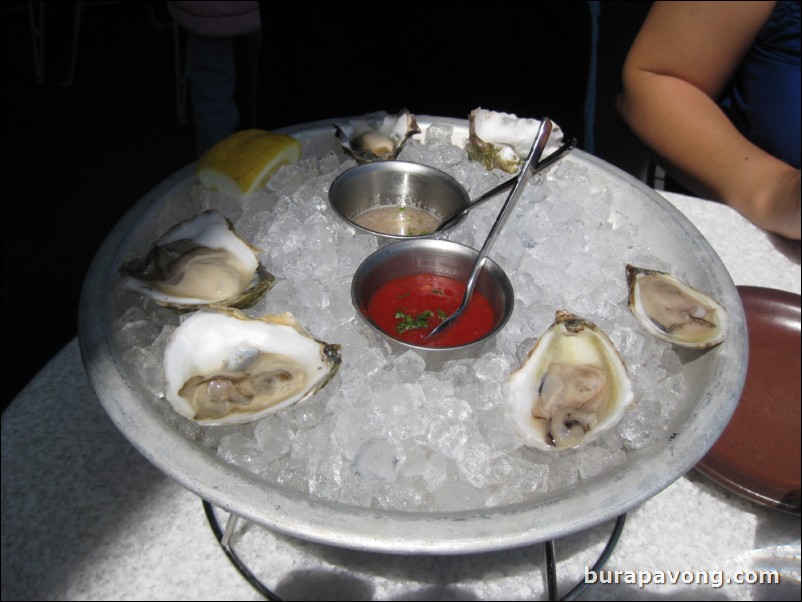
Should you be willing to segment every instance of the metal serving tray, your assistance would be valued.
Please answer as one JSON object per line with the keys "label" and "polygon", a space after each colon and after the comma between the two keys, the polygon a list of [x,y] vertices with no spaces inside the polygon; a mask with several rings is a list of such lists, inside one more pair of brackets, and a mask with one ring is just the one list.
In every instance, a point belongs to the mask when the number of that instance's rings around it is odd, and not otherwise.
{"label": "metal serving tray", "polygon": [[[111,290],[119,282],[118,269],[134,247],[155,234],[155,219],[167,195],[194,179],[193,164],[174,174],[137,202],[111,231],[90,266],[83,289],[79,315],[79,340],[87,373],[104,408],[125,437],[158,468],[190,490],[219,507],[284,534],[340,547],[405,554],[459,554],[505,549],[557,538],[601,523],[627,511],[661,491],[695,465],[715,442],[735,409],[745,381],[748,347],[744,315],[738,292],[722,262],[698,230],[667,201],[635,178],[578,149],[569,159],[583,163],[620,198],[620,207],[663,260],[681,266],[729,309],[732,327],[727,340],[715,349],[682,357],[688,393],[671,429],[671,437],[627,453],[626,461],[615,470],[576,483],[568,489],[507,506],[483,508],[471,511],[431,513],[371,510],[288,491],[219,458],[214,452],[181,434],[159,414],[144,388],[127,374],[114,342]],[[331,131],[331,120],[285,128],[284,133]],[[419,116],[419,123],[443,122],[466,128],[466,120]]]}

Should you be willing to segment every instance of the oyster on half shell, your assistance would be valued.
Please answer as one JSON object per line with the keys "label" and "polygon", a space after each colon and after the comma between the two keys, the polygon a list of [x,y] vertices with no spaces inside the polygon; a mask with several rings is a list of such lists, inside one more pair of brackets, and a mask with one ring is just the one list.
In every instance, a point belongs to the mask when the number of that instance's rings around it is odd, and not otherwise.
{"label": "oyster on half shell", "polygon": [[516,433],[527,446],[547,451],[578,447],[588,443],[619,422],[634,397],[631,381],[622,358],[606,334],[592,323],[563,310],[559,310],[552,325],[537,342],[520,368],[511,374],[504,385],[503,392],[507,415]]}
{"label": "oyster on half shell", "polygon": [[245,308],[252,306],[273,286],[275,279],[259,262],[256,254],[259,250],[240,238],[235,232],[230,221],[217,211],[210,209],[176,225],[161,236],[145,256],[134,259],[122,265],[120,269],[125,287],[153,299],[161,305],[185,311],[215,305]]}
{"label": "oyster on half shell", "polygon": [[[528,155],[542,121],[530,118],[520,118],[513,114],[493,111],[476,107],[469,115],[469,137],[466,143],[466,150],[470,158],[481,163],[489,170],[498,168],[509,173],[516,173]],[[559,126],[555,123],[543,154],[544,159],[559,148],[564,136]]]}
{"label": "oyster on half shell", "polygon": [[681,281],[674,276],[664,272],[636,267],[628,263],[626,267],[627,280],[629,288],[629,308],[644,329],[656,337],[681,346],[702,349],[712,347],[721,343],[726,336],[728,325],[727,312],[717,301]]}
{"label": "oyster on half shell", "polygon": [[413,135],[421,132],[414,115],[406,109],[402,109],[397,115],[391,115],[383,111],[373,113],[344,122],[334,124],[335,134],[346,153],[360,163],[367,163],[376,161],[393,160],[397,157],[406,141]]}
{"label": "oyster on half shell", "polygon": [[264,316],[252,319],[237,310],[222,308],[202,310],[185,319],[172,335],[165,349],[163,365],[167,400],[179,414],[204,425],[239,424],[249,422],[284,409],[315,394],[337,373],[341,362],[340,346],[319,341],[313,338],[290,313]]}

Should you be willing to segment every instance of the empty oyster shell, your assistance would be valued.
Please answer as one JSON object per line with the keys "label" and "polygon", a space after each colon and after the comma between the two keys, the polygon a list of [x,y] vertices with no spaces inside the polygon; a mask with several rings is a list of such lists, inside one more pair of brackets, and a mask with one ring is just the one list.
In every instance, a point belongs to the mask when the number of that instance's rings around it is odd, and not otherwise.
{"label": "empty oyster shell", "polygon": [[552,325],[537,342],[520,368],[511,374],[503,388],[507,414],[516,433],[527,446],[547,451],[583,446],[619,422],[634,397],[631,381],[624,363],[610,339],[594,324],[563,310],[559,310]]}
{"label": "empty oyster shell", "polygon": [[341,363],[340,346],[320,342],[308,334],[291,314],[286,313],[251,319],[237,310],[224,308],[202,310],[191,315],[175,330],[166,346],[163,363],[167,400],[178,413],[199,423],[208,425],[239,424],[252,421],[286,408],[315,394],[335,375]]}
{"label": "empty oyster shell", "polygon": [[[509,173],[516,173],[530,151],[541,122],[530,118],[520,118],[512,114],[476,108],[469,114],[469,137],[466,143],[466,150],[470,158],[481,163],[489,170],[498,168]],[[543,154],[544,158],[559,148],[565,135],[555,123]]]}
{"label": "empty oyster shell", "polygon": [[727,331],[727,312],[719,303],[707,295],[682,282],[674,276],[664,272],[636,267],[628,264],[626,270],[629,289],[629,308],[642,326],[653,335],[664,340],[681,346],[700,349],[716,346],[725,339]]}
{"label": "empty oyster shell", "polygon": [[185,311],[207,306],[218,305],[242,308],[250,307],[272,287],[276,279],[260,265],[256,254],[259,250],[243,240],[236,234],[230,221],[217,211],[209,210],[178,224],[166,232],[145,255],[123,264],[120,269],[125,287],[153,299],[161,305]]}
{"label": "empty oyster shell", "polygon": [[415,116],[406,109],[402,109],[397,115],[390,115],[386,112],[377,112],[334,125],[336,135],[346,153],[360,163],[366,163],[385,160],[394,160],[398,155],[406,141],[413,135],[422,132],[417,124]]}

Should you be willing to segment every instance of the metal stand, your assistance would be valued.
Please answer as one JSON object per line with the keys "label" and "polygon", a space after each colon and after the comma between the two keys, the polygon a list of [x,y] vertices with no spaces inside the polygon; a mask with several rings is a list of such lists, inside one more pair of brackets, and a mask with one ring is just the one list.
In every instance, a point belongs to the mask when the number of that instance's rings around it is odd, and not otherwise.
{"label": "metal stand", "polygon": [[230,539],[239,517],[232,513],[229,518],[226,525],[225,532],[222,531],[216,518],[211,504],[203,499],[203,506],[209,523],[216,538],[220,544],[224,552],[235,567],[254,588],[267,599],[273,601],[278,601],[282,600],[260,582],[248,569],[242,562],[230,546]]}
{"label": "metal stand", "polygon": [[[617,517],[615,525],[607,544],[601,554],[592,568],[592,572],[598,572],[602,568],[609,558],[619,539],[625,523],[626,518],[626,514],[622,514]],[[554,598],[552,598],[552,592],[551,581],[549,584],[549,600],[575,600],[586,588],[588,584],[584,580],[579,582],[566,594],[561,598],[557,598],[556,571],[553,580],[553,592]],[[549,554],[548,550],[550,543],[553,552],[553,541],[546,542],[547,548],[547,559]]]}
{"label": "metal stand", "polygon": [[[283,600],[263,584],[245,565],[231,547],[231,539],[239,517],[231,512],[224,530],[221,527],[214,512],[213,505],[203,499],[203,505],[206,516],[215,537],[220,544],[224,552],[235,567],[254,588],[267,599],[273,601]],[[586,588],[588,584],[584,581],[580,581],[566,594],[562,598],[558,597],[558,589],[556,571],[556,564],[555,544],[554,540],[544,541],[546,563],[545,572],[548,597],[548,601],[561,600],[575,600]],[[619,539],[625,523],[626,514],[622,514],[617,519],[610,537],[604,549],[591,569],[597,573],[608,560]]]}

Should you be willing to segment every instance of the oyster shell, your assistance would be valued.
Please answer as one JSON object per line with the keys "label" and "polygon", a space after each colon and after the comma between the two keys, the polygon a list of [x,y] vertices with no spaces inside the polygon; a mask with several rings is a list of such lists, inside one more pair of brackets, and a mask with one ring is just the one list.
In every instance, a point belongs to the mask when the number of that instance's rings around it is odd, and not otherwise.
{"label": "oyster shell", "polygon": [[552,325],[537,342],[520,368],[511,374],[504,385],[503,391],[507,414],[517,434],[527,446],[543,450],[552,450],[578,447],[593,440],[606,430],[618,423],[634,397],[631,381],[624,362],[608,337],[594,324],[563,310],[559,310]]}
{"label": "oyster shell", "polygon": [[[520,118],[512,114],[477,108],[469,114],[469,137],[466,143],[466,150],[470,158],[481,163],[489,170],[498,168],[509,173],[516,173],[528,155],[540,125],[541,121],[529,118]],[[559,126],[555,124],[544,151],[544,158],[559,148],[564,135]]]}
{"label": "oyster shell", "polygon": [[398,155],[406,141],[413,135],[421,132],[414,115],[406,109],[402,109],[397,115],[391,115],[383,111],[377,112],[334,125],[336,135],[346,153],[360,163],[367,163],[375,161],[394,160]]}
{"label": "oyster shell", "polygon": [[181,310],[192,310],[207,306],[217,305],[245,308],[255,304],[275,282],[275,278],[260,265],[256,254],[259,250],[243,240],[236,234],[230,221],[217,211],[209,210],[176,225],[159,238],[146,255],[123,264],[120,269],[125,287],[153,299],[161,305]]}
{"label": "oyster shell", "polygon": [[672,275],[664,272],[636,267],[628,263],[626,270],[629,289],[629,307],[643,328],[656,337],[681,346],[700,349],[712,347],[721,343],[726,336],[728,324],[726,310],[714,299],[684,283]]}
{"label": "oyster shell", "polygon": [[169,340],[164,353],[165,397],[178,413],[199,423],[208,425],[239,424],[252,421],[286,408],[315,394],[335,375],[341,363],[340,346],[319,341],[310,336],[290,313],[267,315],[253,320],[235,309],[205,309],[195,313],[181,323]]}

